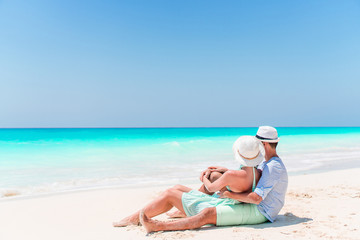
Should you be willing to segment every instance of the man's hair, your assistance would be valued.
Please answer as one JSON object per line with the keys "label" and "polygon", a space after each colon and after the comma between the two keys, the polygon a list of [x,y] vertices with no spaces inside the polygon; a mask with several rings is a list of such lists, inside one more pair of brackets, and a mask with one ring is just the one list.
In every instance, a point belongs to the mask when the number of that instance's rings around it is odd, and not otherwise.
{"label": "man's hair", "polygon": [[270,148],[276,149],[278,143],[277,142],[275,143],[270,143],[268,144],[272,147]]}

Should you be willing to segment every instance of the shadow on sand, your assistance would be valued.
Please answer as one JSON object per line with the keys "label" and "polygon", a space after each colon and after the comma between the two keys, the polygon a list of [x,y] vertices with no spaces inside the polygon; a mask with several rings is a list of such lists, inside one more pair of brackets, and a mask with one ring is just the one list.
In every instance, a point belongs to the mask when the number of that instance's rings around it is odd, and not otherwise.
{"label": "shadow on sand", "polygon": [[[305,218],[299,217],[289,212],[286,213],[282,215],[278,215],[277,218],[273,223],[269,222],[253,225],[241,225],[224,227],[222,228],[241,227],[247,227],[257,229],[273,228],[280,227],[295,225],[301,223],[308,222],[314,220],[311,218]],[[197,230],[201,231],[206,230],[212,230],[218,228],[218,227],[210,225]]]}
{"label": "shadow on sand", "polygon": [[314,220],[312,218],[300,217],[299,217],[295,215],[290,212],[288,212],[282,215],[278,215],[276,220],[272,223],[271,222],[267,222],[262,224],[254,225],[246,225],[247,227],[251,227],[256,229],[273,228],[286,226],[295,225],[297,224],[306,222]]}

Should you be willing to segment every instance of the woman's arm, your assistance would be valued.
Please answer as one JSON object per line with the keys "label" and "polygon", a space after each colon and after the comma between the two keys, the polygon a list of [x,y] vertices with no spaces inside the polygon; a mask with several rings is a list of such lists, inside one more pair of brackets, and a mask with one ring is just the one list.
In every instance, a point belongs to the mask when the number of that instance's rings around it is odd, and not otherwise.
{"label": "woman's arm", "polygon": [[213,172],[214,171],[222,173],[226,173],[224,172],[228,171],[228,169],[224,167],[218,166],[211,166],[207,168]]}
{"label": "woman's arm", "polygon": [[211,166],[209,167],[200,174],[200,181],[203,182],[203,178],[209,178],[210,174],[213,172],[218,172],[223,174],[224,173],[227,171],[228,171],[228,169],[224,167],[218,166]]}
{"label": "woman's arm", "polygon": [[244,176],[242,172],[237,170],[229,170],[231,171],[226,171],[221,177],[212,183],[208,180],[210,179],[204,177],[202,180],[205,186],[209,192],[215,192],[220,190],[226,186],[229,185],[231,185],[236,182],[237,184],[241,183],[241,178],[242,180]]}

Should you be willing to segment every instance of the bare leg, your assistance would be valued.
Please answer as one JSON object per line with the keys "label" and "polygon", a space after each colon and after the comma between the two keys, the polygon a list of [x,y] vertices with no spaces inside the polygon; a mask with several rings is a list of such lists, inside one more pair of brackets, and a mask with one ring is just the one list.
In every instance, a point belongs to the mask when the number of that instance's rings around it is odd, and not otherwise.
{"label": "bare leg", "polygon": [[[186,217],[186,214],[185,214],[180,211],[174,211],[176,212],[166,214],[171,218],[181,218]],[[212,172],[209,177],[210,182],[213,182],[220,178],[222,175],[222,173],[218,172]],[[214,194],[214,192],[209,192],[206,188],[204,184],[197,190],[204,193],[210,195]],[[191,190],[191,189],[187,191],[185,192],[187,192]],[[179,186],[181,186],[180,184]]]}
{"label": "bare leg", "polygon": [[175,210],[177,211],[166,213],[166,215],[170,218],[183,218],[187,217],[185,213],[183,213],[179,210]]}
{"label": "bare leg", "polygon": [[[143,209],[147,216],[151,218],[153,217],[161,214],[168,211],[174,206],[184,214],[184,210],[182,206],[182,202],[181,199],[183,192],[175,188],[170,188],[164,192],[156,199],[151,202],[146,206]],[[124,227],[130,225],[138,225],[139,223],[139,217],[140,211],[137,211],[137,212],[125,218],[118,222],[113,223],[114,228],[115,227]]]}
{"label": "bare leg", "polygon": [[140,218],[136,217],[136,214],[140,212],[141,211],[138,211],[132,215],[129,216],[117,222],[113,222],[113,227],[125,227],[131,225],[138,225],[140,224],[139,219]]}
{"label": "bare leg", "polygon": [[175,185],[175,186],[171,188],[184,192],[188,192],[192,190],[191,188],[181,185]]}
{"label": "bare leg", "polygon": [[[181,218],[186,217],[186,214],[185,213],[180,211],[181,210],[177,210],[174,212],[169,212],[165,214],[171,218]],[[177,185],[173,187],[173,188],[183,192],[188,192],[192,190],[192,189],[182,185]]]}
{"label": "bare leg", "polygon": [[185,230],[199,228],[207,224],[216,224],[217,217],[216,212],[216,207],[207,208],[198,214],[194,216],[183,219],[170,222],[155,221],[147,217],[144,211],[141,211],[140,215],[140,219],[141,223],[146,229],[147,233],[161,231]]}

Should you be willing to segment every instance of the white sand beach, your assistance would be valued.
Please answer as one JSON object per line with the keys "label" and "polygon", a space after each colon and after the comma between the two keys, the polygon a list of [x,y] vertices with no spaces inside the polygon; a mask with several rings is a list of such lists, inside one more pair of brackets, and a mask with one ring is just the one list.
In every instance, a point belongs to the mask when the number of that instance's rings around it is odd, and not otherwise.
{"label": "white sand beach", "polygon": [[[7,198],[0,200],[0,240],[34,239],[38,240],[59,239],[95,240],[102,239],[184,239],[188,238],[203,239],[316,239],[359,239],[360,233],[360,169],[350,169],[330,172],[297,176],[290,176],[286,202],[276,222],[254,225],[223,227],[206,226],[197,230],[170,232],[161,232],[146,236],[143,228],[139,226],[120,228],[112,228],[112,223],[130,214],[143,206],[157,195],[167,187],[159,187],[127,189],[110,189],[86,191],[31,198]],[[163,215],[158,218],[167,221],[167,217]]]}

